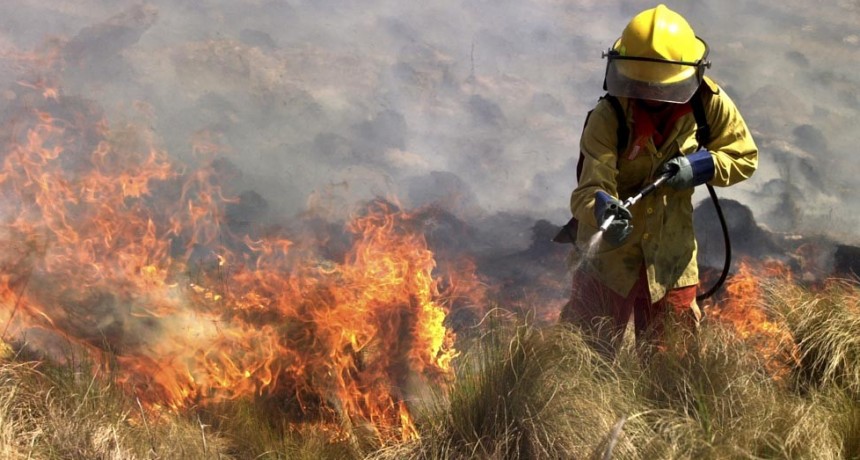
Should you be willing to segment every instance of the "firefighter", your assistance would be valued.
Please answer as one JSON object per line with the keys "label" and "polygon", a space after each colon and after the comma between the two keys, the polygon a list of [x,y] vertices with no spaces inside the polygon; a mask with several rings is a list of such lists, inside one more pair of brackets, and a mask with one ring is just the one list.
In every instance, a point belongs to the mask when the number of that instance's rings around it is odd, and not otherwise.
{"label": "firefighter", "polygon": [[[580,252],[587,247],[603,221],[612,214],[616,218],[582,264],[574,270],[572,296],[561,312],[561,320],[579,325],[602,353],[613,356],[632,315],[637,344],[659,344],[671,323],[685,326],[680,329],[692,332],[702,315],[696,300],[698,277],[692,198],[695,187],[704,183],[724,188],[749,178],[757,168],[758,150],[746,124],[729,95],[703,73],[709,67],[708,48],[682,16],[661,4],[634,16],[607,54],[605,81],[606,94],[588,116],[580,143],[581,155],[578,182],[569,202],[574,218],[579,221],[575,240]],[[621,202],[668,170],[676,173],[666,184],[627,209]],[[707,138],[700,146],[699,131],[704,128]],[[630,133],[626,140],[617,133]],[[693,114],[698,102],[700,115]]]}

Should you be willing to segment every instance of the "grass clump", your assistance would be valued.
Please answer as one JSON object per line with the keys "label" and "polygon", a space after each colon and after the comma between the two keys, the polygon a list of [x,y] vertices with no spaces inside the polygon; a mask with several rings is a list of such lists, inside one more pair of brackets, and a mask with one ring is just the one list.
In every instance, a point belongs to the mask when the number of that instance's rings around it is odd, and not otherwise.
{"label": "grass clump", "polygon": [[820,290],[812,290],[790,283],[782,283],[769,285],[771,308],[784,317],[791,330],[799,350],[801,364],[796,371],[797,382],[803,388],[825,388],[833,386],[843,389],[860,401],[860,286],[853,280],[831,280]]}
{"label": "grass clump", "polygon": [[179,418],[173,418],[168,422],[145,419],[129,399],[114,386],[87,371],[76,370],[69,366],[57,367],[31,362],[18,363],[7,361],[0,364],[0,458],[80,459],[223,458],[224,440],[215,435],[206,433],[191,421]]}
{"label": "grass clump", "polygon": [[[801,361],[785,361],[791,373],[814,377],[815,385],[796,385],[781,372],[775,375],[771,355],[762,353],[760,340],[737,332],[732,324],[716,319],[705,320],[693,339],[682,334],[670,334],[660,351],[646,354],[629,340],[611,363],[593,352],[580,332],[564,326],[539,326],[516,320],[500,321],[489,327],[460,357],[456,383],[445,393],[437,395],[436,409],[420,416],[421,441],[381,449],[371,458],[613,458],[636,459],[667,458],[805,458],[828,459],[858,458],[860,451],[860,404],[856,395],[856,347],[855,304],[844,286],[816,292],[783,282],[761,300],[769,310],[780,305],[773,292],[781,292],[784,305],[792,301],[792,317],[770,310],[774,325],[789,326],[800,347]],[[786,296],[791,292],[810,301],[803,303]],[[825,320],[839,325],[813,327]],[[802,369],[813,362],[813,375]]]}
{"label": "grass clump", "polygon": [[270,401],[237,401],[204,408],[192,408],[181,414],[161,409],[146,407],[114,383],[112,376],[91,372],[92,366],[77,364],[54,365],[36,361],[18,362],[8,357],[0,361],[0,459],[219,459],[358,459],[379,446],[368,442],[362,444],[354,433],[336,429],[326,424],[289,424],[285,415]]}
{"label": "grass clump", "polygon": [[228,402],[201,410],[201,418],[229,442],[225,452],[238,459],[301,460],[334,459],[360,459],[367,453],[379,447],[373,432],[362,433],[359,431],[320,422],[296,422],[285,416],[283,402],[275,399],[261,398],[255,401],[244,400]]}
{"label": "grass clump", "polygon": [[828,413],[813,402],[789,391],[786,386],[768,375],[764,364],[754,349],[725,326],[717,322],[710,322],[702,326],[695,341],[685,342],[683,347],[670,345],[665,351],[655,354],[641,374],[638,385],[643,404],[654,406],[654,411],[644,416],[671,448],[672,458],[834,458],[822,453],[837,451],[838,439],[827,423]]}
{"label": "grass clump", "polygon": [[190,410],[182,415],[145,411],[107,378],[74,367],[0,360],[0,458],[193,459],[536,459],[574,458],[589,459],[784,458],[845,459],[860,458],[860,299],[857,283],[835,281],[815,290],[784,280],[769,280],[761,302],[773,324],[787,327],[798,359],[787,361],[790,374],[776,374],[754,338],[738,333],[731,324],[712,317],[703,323],[694,338],[670,333],[659,352],[645,354],[629,339],[611,362],[594,352],[581,332],[565,325],[541,325],[498,313],[477,328],[460,334],[457,378],[449,387],[419,392],[405,391],[421,438],[381,445],[374,428],[317,418],[294,412],[290,402],[273,398],[227,402]]}
{"label": "grass clump", "polygon": [[612,387],[611,382],[617,381],[613,368],[590,349],[579,334],[566,327],[542,327],[498,319],[461,357],[457,379],[447,394],[439,394],[434,410],[418,418],[422,433],[421,441],[404,448],[383,450],[380,456],[387,458],[551,458],[587,457],[602,443],[625,411],[624,402],[629,399]]}

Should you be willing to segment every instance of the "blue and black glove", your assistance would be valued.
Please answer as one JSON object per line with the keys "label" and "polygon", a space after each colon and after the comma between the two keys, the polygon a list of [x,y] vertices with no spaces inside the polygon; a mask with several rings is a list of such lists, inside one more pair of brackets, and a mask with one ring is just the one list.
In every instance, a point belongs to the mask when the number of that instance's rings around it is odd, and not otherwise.
{"label": "blue and black glove", "polygon": [[632,232],[633,228],[631,224],[632,215],[622,202],[601,190],[596,192],[594,212],[598,227],[610,217],[614,215],[614,219],[603,235],[603,239],[610,244],[614,246],[618,246],[626,240]]}
{"label": "blue and black glove", "polygon": [[676,189],[680,189],[691,188],[705,183],[713,178],[715,170],[714,158],[708,150],[703,149],[686,156],[677,156],[664,163],[658,171],[658,175],[662,175],[670,172],[675,174],[664,183]]}

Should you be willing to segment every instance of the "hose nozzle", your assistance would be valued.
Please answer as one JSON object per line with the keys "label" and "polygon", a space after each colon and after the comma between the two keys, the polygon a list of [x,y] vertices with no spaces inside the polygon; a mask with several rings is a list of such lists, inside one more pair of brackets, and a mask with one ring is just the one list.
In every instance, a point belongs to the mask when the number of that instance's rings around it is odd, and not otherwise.
{"label": "hose nozzle", "polygon": [[607,217],[600,226],[599,228],[599,232],[605,232],[614,221],[616,217],[616,215],[614,214]]}
{"label": "hose nozzle", "polygon": [[[643,188],[635,195],[626,199],[622,204],[625,208],[628,208],[639,201],[642,198],[655,190],[667,180],[673,176],[678,171],[674,170],[660,175],[656,180]],[[603,221],[599,227],[599,232],[605,232],[616,218],[617,213],[612,213]],[[619,207],[616,204],[610,204],[609,210]]]}

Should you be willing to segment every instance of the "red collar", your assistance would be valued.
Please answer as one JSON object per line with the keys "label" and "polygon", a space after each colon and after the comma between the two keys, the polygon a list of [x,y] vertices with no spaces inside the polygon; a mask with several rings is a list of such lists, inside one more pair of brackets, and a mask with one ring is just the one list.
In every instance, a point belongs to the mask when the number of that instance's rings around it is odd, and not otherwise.
{"label": "red collar", "polygon": [[654,112],[648,110],[634,100],[632,104],[633,110],[633,123],[634,143],[639,146],[649,138],[653,138],[654,145],[659,148],[674,126],[675,122],[681,117],[692,112],[691,104],[672,104],[660,111]]}

